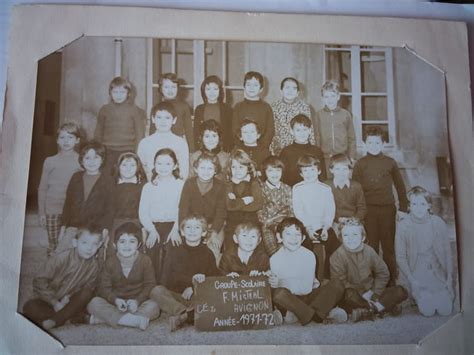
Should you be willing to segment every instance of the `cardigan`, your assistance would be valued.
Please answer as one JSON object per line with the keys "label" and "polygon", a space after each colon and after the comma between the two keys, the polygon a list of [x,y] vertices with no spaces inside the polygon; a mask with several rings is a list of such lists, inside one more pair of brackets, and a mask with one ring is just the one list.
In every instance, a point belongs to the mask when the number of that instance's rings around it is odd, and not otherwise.
{"label": "cardigan", "polygon": [[274,128],[273,113],[269,104],[262,100],[253,101],[251,100],[245,99],[234,106],[232,124],[232,130],[234,134],[234,140],[237,145],[239,143],[238,134],[241,123],[245,118],[257,123],[261,134],[260,141],[261,146],[267,148],[269,147],[274,135]]}
{"label": "cardigan", "polygon": [[106,299],[110,303],[114,304],[117,298],[126,299],[135,299],[140,304],[149,299],[150,292],[156,285],[154,269],[150,257],[141,253],[139,253],[127,277],[123,274],[122,267],[118,258],[115,254],[110,256],[106,261],[102,271],[100,275],[100,279],[97,293],[99,297]]}
{"label": "cardigan", "polygon": [[99,273],[99,263],[96,257],[84,259],[78,255],[76,248],[72,248],[61,253],[49,257],[43,267],[38,269],[39,272],[33,280],[33,291],[38,298],[52,305],[54,302],[59,301],[66,295],[71,295],[85,288],[94,289],[96,285],[97,278]]}
{"label": "cardigan", "polygon": [[168,289],[175,292],[182,293],[188,287],[192,287],[192,277],[196,274],[203,274],[206,276],[219,276],[214,255],[206,245],[201,243],[197,246],[188,246],[185,241],[180,246],[171,248],[168,252],[165,259],[163,269],[162,278],[161,283]]}
{"label": "cardigan", "polygon": [[291,186],[293,186],[297,183],[303,180],[300,174],[300,170],[297,164],[299,158],[305,155],[311,155],[320,161],[319,168],[320,170],[319,181],[326,181],[326,165],[324,159],[324,155],[318,147],[309,143],[305,144],[293,143],[282,149],[280,154],[280,158],[286,167],[283,171],[282,181]]}
{"label": "cardigan", "polygon": [[347,250],[343,244],[330,256],[330,271],[331,279],[335,280],[339,280],[344,284],[345,288],[353,288],[362,294],[369,290],[379,296],[382,294],[390,278],[390,273],[387,266],[381,257],[377,254],[373,248],[364,243],[362,250],[355,252]]}
{"label": "cardigan", "polygon": [[73,175],[68,186],[65,202],[62,215],[62,224],[67,227],[79,227],[85,225],[95,224],[103,228],[111,229],[113,215],[111,212],[110,204],[114,183],[113,178],[105,173],[101,173],[98,179],[92,188],[87,199],[84,199],[84,190],[83,177],[86,172],[80,171]]}
{"label": "cardigan", "polygon": [[243,275],[249,275],[250,272],[254,270],[261,272],[266,272],[270,269],[269,258],[264,249],[261,245],[258,245],[256,249],[252,252],[246,265],[241,260],[238,255],[238,245],[234,244],[233,246],[225,251],[220,261],[219,266],[220,271],[223,275],[227,275],[228,273],[235,272],[242,276]]}
{"label": "cardigan", "polygon": [[203,215],[206,219],[207,223],[211,225],[212,231],[219,233],[224,224],[226,216],[225,183],[218,179],[214,178],[212,181],[212,186],[211,190],[202,195],[197,184],[198,176],[187,180],[184,184],[179,205],[179,226],[184,218],[185,218],[192,214]]}
{"label": "cardigan", "polygon": [[109,208],[113,209],[113,219],[134,219],[138,220],[138,212],[141,194],[142,189],[144,185],[143,183],[123,183],[119,184],[115,184],[112,189],[111,196],[111,203]]}
{"label": "cardigan", "polygon": [[364,220],[367,211],[367,207],[365,202],[364,193],[360,184],[356,181],[350,181],[349,187],[345,186],[341,188],[335,186],[333,180],[328,180],[324,183],[331,187],[335,202],[336,207],[335,222],[338,222],[339,217],[355,217],[362,221]]}
{"label": "cardigan", "polygon": [[262,187],[263,203],[263,208],[259,211],[257,213],[259,220],[263,225],[273,224],[276,222],[271,220],[277,216],[286,216],[288,217],[293,216],[292,203],[292,189],[288,185],[281,183],[280,187],[271,187],[268,182],[265,182]]}
{"label": "cardigan", "polygon": [[[232,127],[232,109],[230,105],[220,102],[222,103],[217,103],[220,113],[220,122],[218,122],[221,128],[222,132],[222,146],[224,151],[228,152],[232,149],[234,142]],[[213,104],[205,103],[196,107],[195,111],[194,120],[194,133],[195,147],[196,149],[200,146],[202,134],[202,124],[208,119],[204,117],[205,111],[205,107],[208,105],[215,105]]]}
{"label": "cardigan", "polygon": [[[242,181],[238,184],[229,181],[226,186],[226,197],[227,217],[228,225],[230,221],[237,223],[239,222],[252,221],[258,222],[257,211],[261,210],[263,206],[263,200],[261,188],[257,180],[255,179],[249,181]],[[255,199],[253,202],[247,205],[243,202],[242,197],[251,196]],[[233,200],[228,197],[228,193],[233,193],[237,198]]]}

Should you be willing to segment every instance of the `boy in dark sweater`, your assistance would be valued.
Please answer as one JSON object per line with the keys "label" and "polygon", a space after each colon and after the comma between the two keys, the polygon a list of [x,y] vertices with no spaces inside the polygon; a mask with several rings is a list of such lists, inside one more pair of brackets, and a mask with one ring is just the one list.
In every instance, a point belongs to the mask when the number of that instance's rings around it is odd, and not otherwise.
{"label": "boy in dark sweater", "polygon": [[123,153],[129,151],[135,151],[140,141],[144,136],[145,132],[146,118],[145,112],[134,104],[130,98],[132,87],[131,83],[127,80],[121,77],[116,77],[109,83],[109,94],[111,102],[101,107],[97,119],[97,123],[94,135],[95,139],[105,145],[107,149],[107,155],[105,163],[105,168],[108,173],[116,163],[119,156]]}
{"label": "boy in dark sweater", "polygon": [[219,268],[224,275],[234,277],[238,277],[242,275],[254,276],[258,276],[269,271],[270,267],[269,262],[269,258],[265,251],[260,244],[262,238],[260,228],[256,223],[250,222],[239,224],[236,228],[233,237],[235,246],[226,250],[219,264]]}
{"label": "boy in dark sweater", "polygon": [[264,85],[264,80],[262,74],[258,72],[250,71],[245,74],[244,79],[244,101],[240,102],[236,104],[233,111],[232,130],[234,132],[236,145],[239,143],[238,138],[242,120],[246,118],[256,122],[260,129],[261,136],[260,143],[262,147],[268,149],[273,138],[275,130],[274,126],[273,113],[271,106],[260,98]]}
{"label": "boy in dark sweater", "polygon": [[92,299],[88,306],[88,310],[91,315],[90,324],[106,323],[115,327],[119,325],[137,328],[144,330],[148,327],[149,321],[158,318],[160,310],[157,303],[149,299],[150,290],[156,285],[153,265],[149,257],[139,252],[141,230],[135,223],[129,222],[118,227],[115,234],[114,243],[116,254],[110,256],[107,260],[101,273],[97,296]]}
{"label": "boy in dark sweater", "polygon": [[162,277],[162,285],[156,286],[151,292],[150,297],[159,304],[162,310],[170,315],[169,321],[170,331],[174,331],[181,327],[186,322],[193,323],[193,302],[194,286],[205,281],[206,276],[217,276],[219,273],[217,269],[214,256],[212,252],[206,245],[202,243],[202,238],[207,234],[207,221],[202,217],[192,215],[185,218],[180,225],[180,231],[186,241],[178,247],[170,249],[165,262]]}
{"label": "boy in dark sweater", "polygon": [[379,244],[381,244],[384,260],[388,267],[390,272],[390,280],[389,285],[394,285],[397,277],[397,268],[394,247],[395,230],[397,210],[395,205],[395,201],[392,190],[393,185],[397,192],[399,204],[399,209],[402,213],[407,211],[407,202],[405,185],[396,162],[392,158],[385,156],[382,152],[384,145],[384,133],[380,126],[372,126],[367,129],[365,143],[367,151],[367,155],[359,160],[354,166],[353,179],[361,184],[363,189],[367,206],[367,213],[365,219],[365,225],[367,232],[369,245],[377,252],[379,251]]}
{"label": "boy in dark sweater", "polygon": [[294,139],[293,143],[283,149],[280,154],[280,158],[283,162],[285,166],[282,181],[288,185],[293,186],[297,183],[303,180],[300,174],[300,171],[297,165],[297,162],[299,158],[305,155],[312,155],[320,161],[321,173],[319,177],[319,181],[325,181],[326,177],[326,172],[323,153],[321,151],[317,146],[311,144],[309,140],[311,131],[311,121],[306,115],[299,114],[293,118],[290,122],[291,131]]}
{"label": "boy in dark sweater", "polygon": [[257,170],[260,176],[261,168],[262,164],[264,160],[270,156],[270,152],[267,146],[262,145],[260,140],[261,136],[260,129],[257,123],[249,119],[242,119],[240,127],[239,135],[241,142],[239,148],[246,152],[256,164]]}

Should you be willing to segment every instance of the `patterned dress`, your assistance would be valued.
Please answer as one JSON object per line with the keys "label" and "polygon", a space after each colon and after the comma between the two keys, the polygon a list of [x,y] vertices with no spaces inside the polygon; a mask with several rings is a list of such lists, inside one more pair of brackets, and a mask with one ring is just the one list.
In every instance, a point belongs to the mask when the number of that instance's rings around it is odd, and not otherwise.
{"label": "patterned dress", "polygon": [[[303,114],[310,118],[311,118],[311,113],[309,105],[304,102],[300,99],[296,99],[293,103],[287,103],[282,100],[284,99],[279,99],[271,105],[273,112],[275,128],[275,134],[272,142],[270,148],[274,155],[279,155],[282,149],[293,142],[293,137],[291,131],[290,122],[292,118],[299,114]],[[314,146],[315,140],[313,130],[311,130],[310,137],[310,141]]]}

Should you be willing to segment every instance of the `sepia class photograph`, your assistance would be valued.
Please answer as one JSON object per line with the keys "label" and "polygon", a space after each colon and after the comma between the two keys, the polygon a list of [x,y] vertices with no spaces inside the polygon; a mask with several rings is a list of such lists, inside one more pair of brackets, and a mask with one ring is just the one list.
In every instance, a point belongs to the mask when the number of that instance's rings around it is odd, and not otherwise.
{"label": "sepia class photograph", "polygon": [[451,319],[460,310],[454,191],[448,135],[445,73],[407,48],[336,44],[294,43],[168,38],[100,37],[84,36],[38,61],[35,106],[17,311],[65,345],[296,345],[416,344]]}

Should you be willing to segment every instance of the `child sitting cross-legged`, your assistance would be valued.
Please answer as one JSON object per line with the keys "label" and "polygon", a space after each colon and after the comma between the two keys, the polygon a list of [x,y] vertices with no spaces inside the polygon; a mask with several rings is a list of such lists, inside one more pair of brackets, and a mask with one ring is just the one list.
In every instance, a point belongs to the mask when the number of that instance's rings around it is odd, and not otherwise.
{"label": "child sitting cross-legged", "polygon": [[207,276],[218,276],[218,272],[214,256],[212,252],[202,241],[207,232],[207,221],[202,216],[191,215],[183,219],[180,226],[180,231],[184,238],[185,242],[176,248],[172,248],[167,256],[164,267],[161,285],[154,287],[149,297],[159,304],[162,310],[170,315],[169,321],[170,331],[174,331],[183,326],[186,322],[193,323],[193,304],[194,286],[198,283],[204,282]]}
{"label": "child sitting cross-legged", "polygon": [[275,306],[282,311],[286,312],[285,323],[292,323],[298,320],[303,326],[313,321],[318,323],[327,322],[341,323],[347,321],[347,315],[344,310],[336,306],[342,298],[344,292],[344,288],[341,282],[337,280],[326,281],[323,285],[315,278],[316,259],[314,254],[306,248],[302,244],[307,235],[305,226],[295,217],[287,217],[279,224],[277,230],[277,236],[282,246],[270,259],[271,274],[269,278],[269,282],[272,288],[272,299]]}
{"label": "child sitting cross-legged", "polygon": [[351,314],[352,321],[356,322],[362,319],[373,319],[376,314],[389,312],[396,316],[401,310],[399,304],[407,298],[407,293],[402,286],[386,287],[390,278],[390,274],[387,266],[381,257],[368,245],[364,243],[365,237],[365,230],[362,224],[355,218],[348,218],[343,222],[341,232],[343,245],[338,248],[330,258],[331,272],[331,280],[336,280],[342,282],[345,288],[344,297],[340,305],[344,309]]}
{"label": "child sitting cross-legged", "polygon": [[54,255],[48,259],[44,267],[39,270],[39,274],[33,279],[33,289],[36,298],[28,301],[23,308],[23,314],[28,318],[45,329],[49,329],[63,325],[66,321],[77,322],[84,322],[85,312],[86,307],[93,295],[100,266],[99,260],[95,256],[103,242],[101,229],[94,227],[79,227],[72,242],[73,248]]}
{"label": "child sitting cross-legged", "polygon": [[114,243],[117,253],[108,258],[101,273],[97,296],[92,299],[87,308],[91,315],[90,324],[106,323],[115,327],[119,325],[138,328],[144,330],[148,327],[149,321],[158,318],[160,310],[157,303],[149,299],[150,292],[156,284],[153,266],[149,257],[139,252],[141,230],[134,222],[127,222],[116,229]]}

